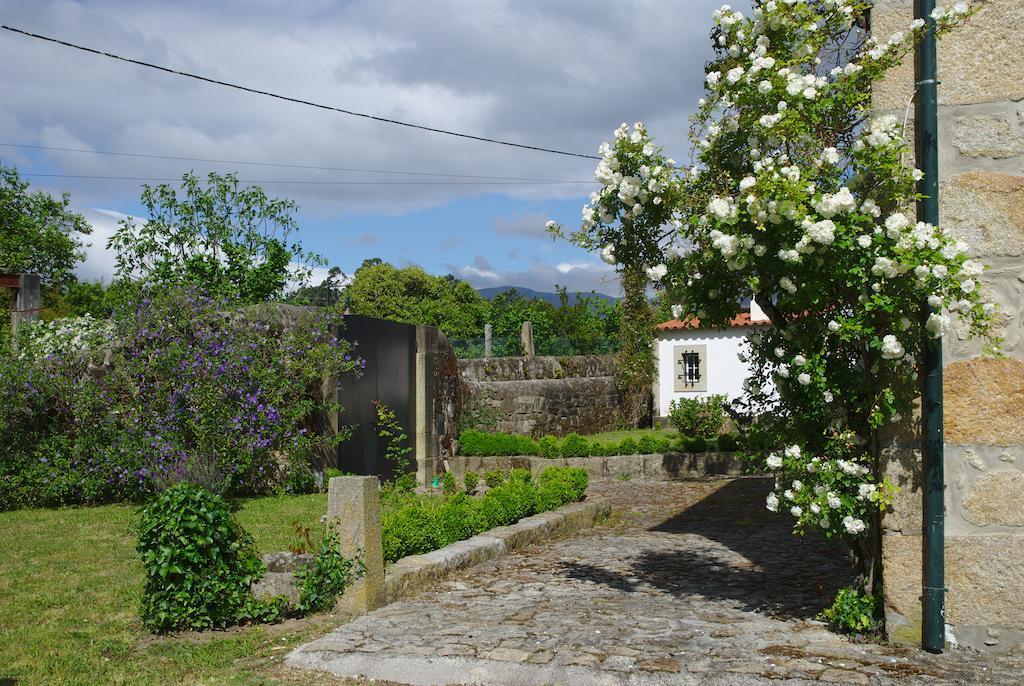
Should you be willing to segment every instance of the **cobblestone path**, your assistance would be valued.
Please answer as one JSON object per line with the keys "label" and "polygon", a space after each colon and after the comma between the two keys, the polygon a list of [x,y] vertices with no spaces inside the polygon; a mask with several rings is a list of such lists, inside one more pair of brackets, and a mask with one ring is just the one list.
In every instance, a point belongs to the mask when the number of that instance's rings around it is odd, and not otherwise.
{"label": "cobblestone path", "polygon": [[413,599],[390,605],[356,620],[293,653],[289,665],[329,671],[340,676],[418,684],[756,684],[761,683],[940,684],[1024,684],[1024,656],[993,658],[958,649],[936,657],[919,651],[849,642],[813,620],[829,593],[851,574],[842,554],[816,539],[802,543],[789,534],[788,519],[767,514],[762,505],[769,484],[757,478],[721,481],[674,483],[618,482],[593,485],[591,496],[612,499],[616,513],[610,522],[570,539],[539,545],[455,575]]}

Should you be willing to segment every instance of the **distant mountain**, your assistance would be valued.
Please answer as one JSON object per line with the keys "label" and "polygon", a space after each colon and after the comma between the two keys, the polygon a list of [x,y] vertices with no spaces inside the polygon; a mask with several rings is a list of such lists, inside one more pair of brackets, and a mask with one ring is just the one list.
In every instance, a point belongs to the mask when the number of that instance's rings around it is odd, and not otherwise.
{"label": "distant mountain", "polygon": [[[537,298],[542,299],[554,305],[558,305],[560,301],[557,293],[551,292],[543,292],[524,287],[512,286],[502,286],[478,289],[476,291],[489,300],[500,294],[513,290],[520,294],[527,299],[532,299]],[[569,306],[574,305],[578,297],[592,297],[605,300],[611,302],[615,302],[619,298],[600,293],[578,292],[569,292],[568,295]]]}

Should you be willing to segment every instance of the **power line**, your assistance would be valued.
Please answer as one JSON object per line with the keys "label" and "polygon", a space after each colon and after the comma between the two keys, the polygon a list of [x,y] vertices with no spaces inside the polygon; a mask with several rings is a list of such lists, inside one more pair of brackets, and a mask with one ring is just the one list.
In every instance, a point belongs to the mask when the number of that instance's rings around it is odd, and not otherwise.
{"label": "power line", "polygon": [[[239,183],[259,184],[334,185],[432,185],[436,186],[455,185],[500,185],[527,186],[541,184],[549,185],[570,184],[586,184],[597,183],[590,181],[549,181],[545,182],[525,181],[347,181],[325,180],[251,180],[239,179]],[[91,180],[155,181],[160,182],[178,182],[180,178],[174,178],[122,176],[87,175],[36,173],[19,173],[20,176],[31,177],[80,179]]]}
{"label": "power line", "polygon": [[562,179],[550,179],[523,177],[490,176],[437,172],[425,172],[354,168],[307,165],[291,163],[280,163],[199,158],[154,154],[135,153],[20,144],[0,142],[0,146],[14,148],[92,154],[133,158],[145,158],[178,161],[190,161],[195,162],[287,168],[313,170],[419,176],[438,176],[458,178],[559,183],[591,183],[588,181],[573,181]]}
{"label": "power line", "polygon": [[400,126],[483,142],[560,155],[590,159],[602,159],[597,156],[517,143],[426,126],[349,110],[253,88],[138,60],[12,27],[7,25],[0,25],[2,29],[15,33],[128,63],[246,92],[348,115]]}

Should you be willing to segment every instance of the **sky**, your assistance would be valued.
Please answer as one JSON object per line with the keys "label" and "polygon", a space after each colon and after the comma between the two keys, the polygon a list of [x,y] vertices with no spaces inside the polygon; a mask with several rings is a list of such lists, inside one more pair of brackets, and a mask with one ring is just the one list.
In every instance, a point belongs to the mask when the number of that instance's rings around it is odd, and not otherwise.
{"label": "sky", "polygon": [[[620,293],[614,274],[596,256],[545,234],[544,223],[551,218],[575,229],[590,191],[596,161],[478,142],[376,122],[223,88],[0,31],[0,161],[15,165],[35,189],[70,193],[71,203],[95,227],[81,279],[111,278],[113,257],[103,245],[122,217],[143,215],[138,196],[144,179],[178,179],[184,172],[237,171],[241,180],[261,183],[271,196],[295,199],[302,243],[350,275],[366,258],[377,257],[398,265],[416,264],[435,274],[453,273],[480,287],[511,285],[550,291],[557,284],[576,290]],[[689,159],[688,121],[702,92],[704,63],[710,56],[711,13],[721,2],[706,0],[334,0],[271,1],[0,0],[0,23],[125,56],[289,96],[383,117],[531,145],[593,155],[620,122],[643,121],[670,155],[683,162]],[[33,149],[17,145],[264,163],[260,165],[170,160]],[[268,164],[379,170],[374,173],[291,168]],[[71,178],[67,175],[133,177],[127,180]]]}

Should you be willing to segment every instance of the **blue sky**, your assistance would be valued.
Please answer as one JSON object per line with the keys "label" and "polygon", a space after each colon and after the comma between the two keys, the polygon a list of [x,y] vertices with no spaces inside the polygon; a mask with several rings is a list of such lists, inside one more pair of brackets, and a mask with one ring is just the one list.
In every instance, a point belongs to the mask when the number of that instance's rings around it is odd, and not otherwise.
{"label": "blue sky", "polygon": [[[643,120],[673,156],[688,160],[687,120],[701,92],[703,65],[709,54],[710,15],[718,2],[486,0],[421,3],[413,0],[307,0],[303,3],[96,0],[92,2],[0,0],[0,16],[6,24],[151,62],[358,111],[495,138],[591,154],[621,121]],[[590,181],[595,162],[475,142],[386,125],[245,94],[109,60],[4,32],[0,37],[0,143],[199,158],[430,173]],[[614,277],[596,257],[544,235],[543,224],[550,217],[574,227],[592,185],[536,183],[471,185],[462,177],[425,177],[132,158],[0,146],[0,157],[23,173],[176,178],[186,171],[238,171],[240,179],[255,181],[359,181],[360,185],[265,184],[269,194],[296,199],[303,243],[349,273],[369,256],[464,277],[477,286],[516,285],[551,291],[556,283],[575,289],[618,293]],[[83,278],[109,277],[113,257],[101,246],[121,215],[139,215],[139,181],[27,177],[38,188],[71,194],[72,203],[96,228]],[[426,180],[461,183],[438,185],[393,183]]]}

